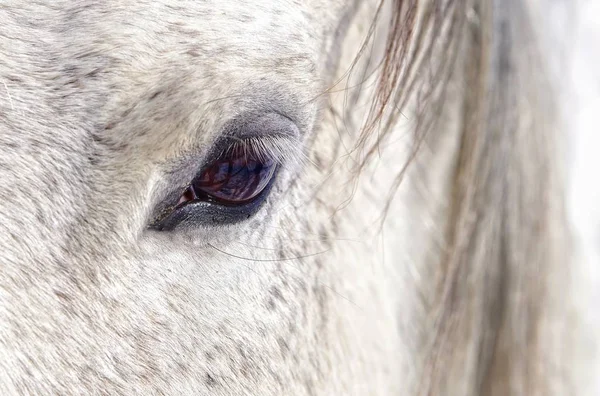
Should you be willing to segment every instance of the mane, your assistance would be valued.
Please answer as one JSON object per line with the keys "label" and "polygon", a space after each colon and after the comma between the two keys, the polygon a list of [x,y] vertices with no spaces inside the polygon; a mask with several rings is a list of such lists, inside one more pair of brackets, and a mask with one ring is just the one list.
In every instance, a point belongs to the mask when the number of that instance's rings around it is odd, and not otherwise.
{"label": "mane", "polygon": [[[515,0],[392,0],[393,9],[384,57],[378,71],[377,93],[356,147],[364,154],[361,166],[377,153],[388,139],[403,110],[412,102],[415,120],[412,154],[393,187],[390,198],[398,187],[410,162],[417,161],[422,145],[441,150],[435,143],[445,131],[441,115],[449,97],[449,81],[460,82],[461,113],[458,150],[455,154],[452,187],[439,262],[432,263],[437,273],[430,309],[433,332],[417,371],[421,373],[418,395],[537,395],[572,394],[566,371],[567,361],[557,348],[566,345],[565,330],[549,318],[564,311],[549,285],[559,285],[564,293],[568,278],[564,264],[568,252],[557,149],[558,137],[551,84],[547,80],[525,3]],[[382,19],[383,2],[376,17]]]}

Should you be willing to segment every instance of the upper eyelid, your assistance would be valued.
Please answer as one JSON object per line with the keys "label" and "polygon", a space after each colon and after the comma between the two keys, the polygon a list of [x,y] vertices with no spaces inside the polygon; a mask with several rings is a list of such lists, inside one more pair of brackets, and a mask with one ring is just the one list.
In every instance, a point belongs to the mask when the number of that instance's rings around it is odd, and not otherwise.
{"label": "upper eyelid", "polygon": [[[302,162],[303,158],[302,142],[297,137],[280,134],[273,135],[247,138],[241,138],[235,137],[231,138],[232,144],[225,150],[240,150],[259,159],[271,160],[281,165],[288,163],[295,163]],[[222,154],[227,154],[227,151]]]}

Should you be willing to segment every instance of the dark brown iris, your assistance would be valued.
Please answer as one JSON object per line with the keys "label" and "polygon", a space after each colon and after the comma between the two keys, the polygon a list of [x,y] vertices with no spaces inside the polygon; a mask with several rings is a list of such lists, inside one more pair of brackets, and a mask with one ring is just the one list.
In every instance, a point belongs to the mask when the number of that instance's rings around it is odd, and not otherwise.
{"label": "dark brown iris", "polygon": [[248,202],[257,197],[265,188],[273,177],[276,167],[275,163],[271,160],[259,159],[238,150],[234,150],[211,164],[198,175],[180,198],[179,203],[195,200],[215,201],[227,205],[240,205]]}

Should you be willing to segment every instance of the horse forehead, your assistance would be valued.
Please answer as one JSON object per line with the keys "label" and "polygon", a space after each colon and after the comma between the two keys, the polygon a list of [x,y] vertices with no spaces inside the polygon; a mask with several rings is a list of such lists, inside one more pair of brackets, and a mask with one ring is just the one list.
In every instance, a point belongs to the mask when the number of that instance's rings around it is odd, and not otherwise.
{"label": "horse forehead", "polygon": [[[226,96],[247,96],[260,90],[280,88],[296,94],[298,99],[308,101],[316,89],[316,83],[321,77],[326,64],[324,43],[332,36],[349,5],[341,1],[324,4],[324,0],[294,1],[262,0],[247,2],[213,0],[180,2],[167,1],[139,2],[116,0],[107,2],[54,2],[11,5],[0,9],[0,17],[3,21],[0,60],[1,89],[0,104],[4,109],[0,123],[4,135],[12,132],[11,140],[27,139],[29,134],[34,133],[39,141],[59,140],[57,147],[77,139],[73,126],[83,127],[90,130],[111,126],[118,114],[149,103],[144,97],[163,95],[154,102],[174,105],[177,99],[191,107]],[[213,113],[224,112],[218,106],[222,102],[213,101]],[[43,134],[48,130],[62,130],[48,139]]]}
{"label": "horse forehead", "polygon": [[[62,192],[77,189],[84,177],[75,177],[88,166],[90,135],[122,117],[122,113],[149,105],[147,99],[159,93],[173,93],[158,98],[155,105],[192,107],[218,97],[246,94],[248,86],[260,89],[254,82],[263,80],[271,86],[283,86],[305,100],[315,85],[305,84],[319,80],[318,69],[324,41],[336,27],[346,2],[260,0],[249,2],[212,0],[206,1],[158,1],[136,2],[119,0],[104,2],[53,2],[17,3],[0,8],[0,38],[0,147],[11,154],[3,158],[0,171],[14,177],[4,177],[3,191],[30,190],[40,183]],[[217,115],[230,116],[229,112],[216,104],[202,115],[209,124]],[[149,113],[139,112],[135,127],[154,123]],[[77,207],[67,199],[51,206]]]}
{"label": "horse forehead", "polygon": [[117,0],[102,2],[57,2],[11,5],[2,9],[4,25],[1,29],[7,33],[3,41],[21,42],[21,48],[35,42],[37,48],[51,52],[66,51],[67,55],[79,56],[103,53],[133,57],[140,54],[171,55],[180,50],[194,52],[206,62],[220,62],[229,57],[251,58],[255,50],[261,50],[264,60],[282,50],[304,48],[308,51],[317,48],[319,41],[339,27],[334,23],[349,5],[340,1],[310,0],[306,1],[260,0],[249,2],[211,0],[205,1],[177,1],[167,0],[137,2]]}
{"label": "horse forehead", "polygon": [[[270,1],[258,1],[253,3],[208,1],[198,2],[136,2],[114,1],[70,4],[61,2],[50,6],[27,4],[2,9],[3,52],[4,66],[2,72],[7,89],[37,91],[38,95],[50,94],[50,90],[68,91],[72,86],[68,78],[76,78],[82,83],[82,75],[88,79],[102,73],[103,80],[112,85],[112,91],[130,88],[126,85],[154,83],[151,79],[167,69],[180,74],[196,69],[213,76],[220,74],[251,73],[253,68],[272,66],[273,58],[299,56],[314,57],[318,49],[318,26],[329,24],[320,13],[311,11],[307,4],[290,7],[288,2]],[[96,92],[108,87],[94,86]]]}

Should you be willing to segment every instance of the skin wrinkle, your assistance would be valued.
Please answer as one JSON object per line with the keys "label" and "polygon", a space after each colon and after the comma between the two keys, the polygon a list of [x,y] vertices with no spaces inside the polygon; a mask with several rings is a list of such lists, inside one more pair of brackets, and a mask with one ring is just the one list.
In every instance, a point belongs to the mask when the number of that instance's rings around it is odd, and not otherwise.
{"label": "skin wrinkle", "polygon": [[[544,60],[560,48],[538,46],[536,12],[548,5],[540,0],[432,0],[338,0],[183,0],[32,1],[6,0],[0,7],[0,286],[0,394],[313,395],[534,395],[597,394],[591,387],[571,388],[583,376],[569,365],[597,367],[597,357],[578,352],[596,330],[581,318],[592,303],[581,298],[570,271],[584,274],[586,256],[571,261],[570,238],[587,238],[569,231],[563,207],[561,124],[555,117],[554,82],[545,75]],[[246,221],[234,224],[202,221],[164,233],[147,227],[207,161],[216,141],[233,129],[245,135],[278,134],[291,121],[294,138],[253,141],[257,149],[275,155],[283,166],[263,206]],[[252,128],[242,121],[267,114],[279,114]]]}

